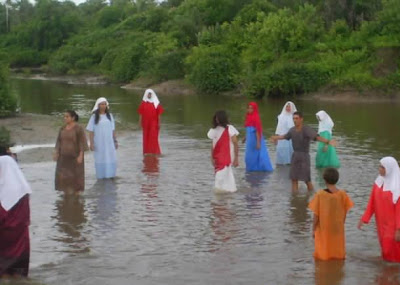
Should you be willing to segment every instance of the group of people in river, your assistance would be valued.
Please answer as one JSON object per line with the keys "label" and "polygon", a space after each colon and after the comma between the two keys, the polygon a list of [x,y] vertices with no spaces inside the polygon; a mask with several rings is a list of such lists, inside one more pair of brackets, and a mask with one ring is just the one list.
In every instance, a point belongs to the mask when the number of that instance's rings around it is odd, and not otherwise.
{"label": "group of people in river", "polygon": [[[317,112],[316,117],[319,123],[318,132],[303,123],[303,114],[297,110],[293,102],[286,102],[278,118],[278,123],[275,133],[270,139],[276,146],[276,164],[290,165],[290,176],[293,191],[298,191],[298,181],[305,181],[308,190],[312,190],[309,147],[312,141],[318,141],[318,148],[316,158],[316,167],[325,169],[323,175],[326,187],[315,194],[308,206],[313,213],[312,235],[315,241],[314,258],[324,260],[345,258],[345,236],[344,227],[346,216],[353,203],[345,191],[337,187],[340,163],[336,153],[336,141],[332,139],[333,119],[324,111]],[[90,149],[94,154],[96,175],[97,179],[113,179],[116,175],[118,142],[115,130],[115,121],[106,98],[98,98],[92,110],[92,114],[86,128],[89,133],[89,144],[84,129],[78,124],[79,116],[74,110],[67,110],[64,115],[64,124],[57,137],[54,155],[56,161],[55,188],[69,194],[81,193],[85,189],[84,152]],[[29,197],[32,191],[17,163],[6,148],[0,147],[0,276],[27,276],[29,269],[30,246],[29,237],[29,226],[30,220]],[[385,157],[380,161],[379,174],[373,186],[367,207],[358,224],[359,229],[375,215],[383,259],[392,262],[400,262],[400,168],[394,157]],[[229,122],[227,113],[221,109],[214,114],[211,127],[206,136],[212,140],[211,161],[215,171],[215,190],[229,193],[237,191],[233,168],[239,166],[239,131]],[[257,103],[251,101],[247,107],[247,112],[245,120],[246,136],[242,141],[246,144],[245,163],[247,172],[270,172],[274,170],[263,133],[262,125]],[[138,110],[143,134],[143,155],[161,155],[159,142],[160,117],[164,110],[154,90],[147,89]]]}

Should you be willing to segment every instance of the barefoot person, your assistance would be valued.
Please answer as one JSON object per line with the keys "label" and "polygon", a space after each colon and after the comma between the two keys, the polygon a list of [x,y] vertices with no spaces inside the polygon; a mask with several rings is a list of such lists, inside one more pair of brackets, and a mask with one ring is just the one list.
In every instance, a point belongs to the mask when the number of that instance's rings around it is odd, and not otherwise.
{"label": "barefoot person", "polygon": [[98,98],[92,111],[92,115],[88,123],[86,128],[89,132],[90,144],[90,150],[94,151],[95,165],[97,179],[112,178],[116,176],[117,161],[116,154],[116,150],[118,147],[118,143],[115,132],[115,122],[113,117],[109,110],[109,104],[106,98],[102,97]]}
{"label": "barefoot person", "polygon": [[211,161],[215,169],[215,191],[235,192],[237,190],[232,167],[238,167],[238,143],[237,136],[239,133],[234,126],[230,125],[225,111],[217,111],[213,118],[213,128],[210,129],[207,135],[212,141],[211,156]]}
{"label": "barefoot person", "polygon": [[27,277],[29,272],[30,252],[30,244],[29,229],[30,219],[29,196],[32,192],[23,174],[19,168],[15,160],[6,154],[0,157],[0,278],[5,277],[16,277],[20,276]]}
{"label": "barefoot person", "polygon": [[374,214],[375,218],[379,241],[381,249],[382,258],[387,261],[400,263],[400,178],[400,169],[397,161],[392,157],[385,157],[380,160],[379,175],[375,181],[371,193],[367,207],[358,224],[358,228],[361,229],[363,225],[368,223]]}
{"label": "barefoot person", "polygon": [[78,124],[79,116],[74,110],[67,110],[64,115],[64,122],[65,124],[60,130],[57,138],[54,155],[54,160],[57,161],[55,179],[55,189],[64,191],[68,193],[78,193],[84,191],[85,185],[84,158],[84,151],[88,150],[86,137],[84,129]]}
{"label": "barefoot person", "polygon": [[310,156],[309,152],[310,142],[316,140],[324,143],[328,145],[334,145],[336,141],[330,140],[320,137],[316,131],[303,123],[303,114],[297,111],[293,115],[294,127],[289,130],[287,134],[283,135],[275,136],[270,137],[274,142],[285,139],[288,140],[292,140],[294,152],[292,156],[290,173],[290,177],[292,181],[292,190],[297,192],[298,188],[298,181],[304,181],[306,184],[309,191],[313,190],[313,185],[311,181],[310,162]]}
{"label": "barefoot person", "polygon": [[143,155],[160,155],[161,151],[159,143],[160,117],[163,112],[164,111],[156,94],[152,89],[147,89],[144,94],[143,98],[138,110],[139,116],[139,124],[142,128],[143,134]]}

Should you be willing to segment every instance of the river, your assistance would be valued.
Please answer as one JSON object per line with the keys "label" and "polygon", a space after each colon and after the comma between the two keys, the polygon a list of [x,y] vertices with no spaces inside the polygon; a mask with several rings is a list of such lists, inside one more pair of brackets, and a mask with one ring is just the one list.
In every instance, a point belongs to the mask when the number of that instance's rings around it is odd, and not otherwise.
{"label": "river", "polygon": [[[12,85],[20,100],[22,112],[53,115],[56,120],[62,120],[61,115],[67,109],[76,109],[85,124],[96,98],[103,96],[109,99],[111,110],[125,135],[119,138],[118,161],[118,178],[114,181],[96,181],[92,153],[86,153],[86,188],[84,194],[77,198],[63,195],[53,190],[55,163],[51,161],[20,164],[33,189],[31,200],[31,268],[30,275],[32,284],[174,284],[297,284],[400,284],[399,267],[381,261],[374,221],[360,231],[355,228],[367,202],[372,184],[378,173],[379,159],[390,154],[400,160],[400,105],[391,103],[341,103],[299,100],[293,99],[298,109],[304,112],[306,123],[317,129],[315,113],[320,110],[326,110],[335,121],[334,136],[338,142],[337,150],[342,164],[339,186],[346,189],[355,204],[346,221],[347,257],[346,261],[315,262],[313,258],[313,240],[311,236],[312,216],[306,205],[314,193],[308,193],[303,184],[298,194],[291,193],[287,167],[279,167],[271,174],[245,173],[244,162],[244,145],[240,144],[240,166],[236,169],[237,193],[226,195],[214,194],[213,189],[213,170],[209,160],[210,142],[206,137],[214,110],[227,109],[232,124],[244,135],[243,123],[248,99],[240,97],[229,97],[209,95],[159,97],[165,110],[162,119],[160,142],[164,154],[161,158],[142,157],[141,134],[137,125],[138,120],[137,109],[143,96],[141,92],[124,90],[116,86],[74,86],[63,83],[13,79]],[[269,137],[275,131],[276,119],[285,101],[279,100],[258,101],[265,135]],[[321,174],[314,168],[316,144],[311,146],[312,178],[317,188],[322,186]],[[268,143],[270,157],[275,161],[275,146]]]}

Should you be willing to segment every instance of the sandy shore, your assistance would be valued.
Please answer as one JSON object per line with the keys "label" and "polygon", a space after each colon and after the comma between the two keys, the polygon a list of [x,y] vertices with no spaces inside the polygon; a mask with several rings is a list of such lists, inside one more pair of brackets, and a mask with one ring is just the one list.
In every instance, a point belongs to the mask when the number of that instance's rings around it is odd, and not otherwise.
{"label": "sandy shore", "polygon": [[[52,159],[52,153],[59,130],[62,125],[62,118],[48,115],[43,115],[24,113],[13,117],[0,119],[0,125],[10,130],[11,140],[15,145],[11,148],[13,152],[17,152],[19,161],[22,163],[33,163],[53,160]],[[123,127],[119,125],[117,127],[118,131],[117,136],[125,136],[127,133],[137,129],[138,127],[124,124]]]}

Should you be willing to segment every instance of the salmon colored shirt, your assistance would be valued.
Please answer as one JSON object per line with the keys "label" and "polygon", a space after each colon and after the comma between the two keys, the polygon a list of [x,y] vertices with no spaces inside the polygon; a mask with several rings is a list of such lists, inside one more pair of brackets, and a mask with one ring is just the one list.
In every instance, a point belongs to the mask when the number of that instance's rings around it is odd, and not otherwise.
{"label": "salmon colored shirt", "polygon": [[353,208],[353,203],[345,191],[341,190],[334,193],[330,193],[324,190],[320,190],[314,196],[308,207],[319,217],[319,222],[315,231],[315,248],[314,257],[321,260],[338,259],[344,259],[346,254],[345,251],[345,234],[344,225],[347,213],[352,206]]}

